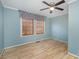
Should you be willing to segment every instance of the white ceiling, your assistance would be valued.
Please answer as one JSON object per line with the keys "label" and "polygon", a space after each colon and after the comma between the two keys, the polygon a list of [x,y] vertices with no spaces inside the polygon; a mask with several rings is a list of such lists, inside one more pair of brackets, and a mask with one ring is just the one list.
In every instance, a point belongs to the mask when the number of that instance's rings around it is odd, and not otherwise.
{"label": "white ceiling", "polygon": [[52,14],[49,13],[49,10],[41,11],[39,10],[46,7],[49,7],[41,2],[44,1],[45,1],[49,3],[51,2],[55,2],[55,3],[60,1],[62,0],[2,0],[2,4],[3,2],[4,7],[8,7],[17,9],[26,11],[32,13],[41,15],[49,17],[53,17],[66,14],[68,13],[68,4],[66,4],[72,0],[64,0],[67,2],[58,6],[65,9],[63,10],[65,11],[54,10]]}

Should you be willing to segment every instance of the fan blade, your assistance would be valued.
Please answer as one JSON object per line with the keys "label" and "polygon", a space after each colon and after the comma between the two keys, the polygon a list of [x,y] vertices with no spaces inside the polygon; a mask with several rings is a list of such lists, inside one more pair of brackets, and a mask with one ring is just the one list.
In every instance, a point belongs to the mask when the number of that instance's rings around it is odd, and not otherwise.
{"label": "fan blade", "polygon": [[54,5],[57,6],[63,3],[65,3],[65,1],[63,0],[59,2]]}
{"label": "fan blade", "polygon": [[64,9],[57,7],[55,7],[55,9],[63,11]]}
{"label": "fan blade", "polygon": [[43,3],[49,6],[51,5],[47,3],[48,2],[42,1]]}
{"label": "fan blade", "polygon": [[52,10],[50,10],[50,15],[52,12]]}
{"label": "fan blade", "polygon": [[42,11],[50,8],[44,8],[39,10]]}

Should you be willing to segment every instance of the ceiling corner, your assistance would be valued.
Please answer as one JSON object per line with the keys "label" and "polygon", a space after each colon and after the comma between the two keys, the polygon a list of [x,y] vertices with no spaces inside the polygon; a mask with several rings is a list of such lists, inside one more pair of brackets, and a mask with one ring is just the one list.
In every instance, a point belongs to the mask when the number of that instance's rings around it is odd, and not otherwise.
{"label": "ceiling corner", "polygon": [[72,0],[67,3],[70,4],[76,2],[78,0]]}

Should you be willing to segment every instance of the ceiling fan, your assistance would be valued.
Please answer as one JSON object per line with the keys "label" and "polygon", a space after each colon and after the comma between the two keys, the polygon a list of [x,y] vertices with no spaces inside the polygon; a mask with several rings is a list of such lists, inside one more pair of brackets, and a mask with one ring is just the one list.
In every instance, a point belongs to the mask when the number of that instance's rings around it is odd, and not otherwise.
{"label": "ceiling fan", "polygon": [[54,3],[50,2],[52,3],[48,3],[44,1],[41,1],[49,7],[41,9],[39,10],[41,11],[49,9],[51,14],[52,12],[54,12],[52,11],[56,9],[62,11],[65,9],[58,7],[57,6],[63,3],[65,3],[65,0],[62,0],[57,3]]}

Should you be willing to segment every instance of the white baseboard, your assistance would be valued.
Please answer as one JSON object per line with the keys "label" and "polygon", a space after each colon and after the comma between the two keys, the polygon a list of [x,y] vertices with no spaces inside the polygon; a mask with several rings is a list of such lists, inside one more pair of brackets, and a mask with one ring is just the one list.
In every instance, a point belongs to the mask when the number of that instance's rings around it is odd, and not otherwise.
{"label": "white baseboard", "polygon": [[61,42],[68,44],[68,42],[66,41],[55,38],[51,38],[54,40]]}
{"label": "white baseboard", "polygon": [[68,44],[68,42],[63,40],[58,40],[58,41]]}
{"label": "white baseboard", "polygon": [[44,40],[51,39],[49,38],[45,38],[43,39],[37,40],[29,42],[28,42],[21,44],[16,45],[4,48],[5,50],[8,49],[20,46],[31,43],[35,43],[35,42]]}
{"label": "white baseboard", "polygon": [[79,56],[75,55],[74,53],[68,52],[68,54],[73,56],[79,58]]}
{"label": "white baseboard", "polygon": [[65,43],[67,44],[68,43],[62,40],[59,40],[51,38],[44,38],[42,39],[33,41],[20,44],[8,47],[4,48],[5,50],[8,49],[20,46],[31,43],[36,43],[34,42],[45,40],[50,39],[54,40]]}

